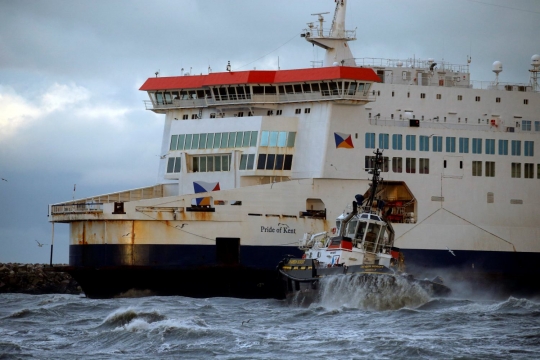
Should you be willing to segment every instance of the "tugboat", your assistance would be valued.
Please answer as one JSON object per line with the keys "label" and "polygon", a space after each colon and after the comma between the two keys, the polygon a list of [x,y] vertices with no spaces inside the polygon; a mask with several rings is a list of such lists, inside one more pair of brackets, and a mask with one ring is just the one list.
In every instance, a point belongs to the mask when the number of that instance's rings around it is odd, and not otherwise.
{"label": "tugboat", "polygon": [[278,265],[285,297],[289,300],[295,299],[301,303],[312,302],[317,298],[321,279],[328,276],[349,276],[351,281],[356,281],[358,285],[375,282],[382,277],[390,277],[395,282],[404,279],[409,283],[419,285],[431,296],[448,296],[451,292],[439,276],[431,280],[420,280],[405,272],[405,258],[398,248],[394,247],[394,230],[388,218],[392,210],[391,206],[385,211],[385,202],[377,198],[377,190],[379,185],[385,184],[380,176],[383,159],[383,152],[377,148],[371,160],[371,168],[366,169],[372,176],[369,190],[363,195],[356,195],[352,205],[352,211],[345,210],[336,220],[336,227],[332,229],[332,236],[327,231],[313,234],[305,233],[298,246],[304,253],[302,258],[285,258]]}

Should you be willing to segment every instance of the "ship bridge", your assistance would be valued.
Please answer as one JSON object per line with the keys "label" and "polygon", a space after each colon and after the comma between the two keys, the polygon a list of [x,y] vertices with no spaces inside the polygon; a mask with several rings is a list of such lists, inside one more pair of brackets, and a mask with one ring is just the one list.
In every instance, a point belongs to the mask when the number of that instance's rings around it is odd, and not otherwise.
{"label": "ship bridge", "polygon": [[372,69],[342,66],[320,68],[289,70],[265,71],[251,71],[212,73],[205,75],[190,75],[171,77],[163,77],[149,78],[140,89],[148,92],[150,100],[145,101],[146,109],[160,114],[172,109],[217,107],[215,108],[274,108],[279,104],[290,103],[332,101],[345,104],[362,105],[374,100],[368,93],[373,82],[377,82],[381,80]]}

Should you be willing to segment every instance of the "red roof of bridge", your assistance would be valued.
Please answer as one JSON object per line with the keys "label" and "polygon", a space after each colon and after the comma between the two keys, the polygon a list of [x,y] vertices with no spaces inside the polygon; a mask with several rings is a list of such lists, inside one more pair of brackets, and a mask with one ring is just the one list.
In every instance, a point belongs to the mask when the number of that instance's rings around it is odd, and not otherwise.
{"label": "red roof of bridge", "polygon": [[312,81],[324,81],[345,79],[350,80],[373,82],[380,82],[379,78],[371,68],[348,67],[342,66],[336,66],[334,67],[312,68],[288,70],[269,70],[265,71],[257,70],[233,72],[211,73],[207,75],[198,75],[167,77],[148,78],[146,82],[139,89],[145,91],[158,90],[187,89],[193,89],[211,86],[247,84],[267,84],[294,83]]}

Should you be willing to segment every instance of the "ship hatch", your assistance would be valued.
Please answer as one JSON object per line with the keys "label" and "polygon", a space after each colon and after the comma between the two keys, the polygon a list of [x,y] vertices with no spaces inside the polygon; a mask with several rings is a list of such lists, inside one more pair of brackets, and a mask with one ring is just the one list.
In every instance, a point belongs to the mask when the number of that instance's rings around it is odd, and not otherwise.
{"label": "ship hatch", "polygon": [[217,263],[227,265],[234,265],[239,264],[240,256],[240,238],[216,238],[216,259]]}

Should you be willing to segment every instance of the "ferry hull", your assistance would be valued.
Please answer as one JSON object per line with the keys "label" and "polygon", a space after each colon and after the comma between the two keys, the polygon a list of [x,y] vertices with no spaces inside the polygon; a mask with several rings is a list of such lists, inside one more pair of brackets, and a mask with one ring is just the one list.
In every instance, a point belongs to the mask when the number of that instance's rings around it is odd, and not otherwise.
{"label": "ferry hull", "polygon": [[[285,295],[276,267],[283,258],[289,255],[300,257],[302,253],[295,247],[271,246],[241,246],[237,263],[224,263],[219,261],[216,246],[208,245],[70,245],[70,266],[63,270],[70,273],[78,282],[87,296],[91,298],[109,298],[117,296],[156,295],[177,295],[195,297],[211,297],[270,298],[283,299]],[[406,271],[420,279],[441,276],[449,287],[456,289],[455,294],[459,296],[460,288],[468,294],[487,294],[497,296],[536,295],[540,293],[538,284],[540,269],[532,265],[539,263],[540,254],[478,251],[454,251],[455,257],[447,251],[435,250],[402,249],[406,260]]]}

